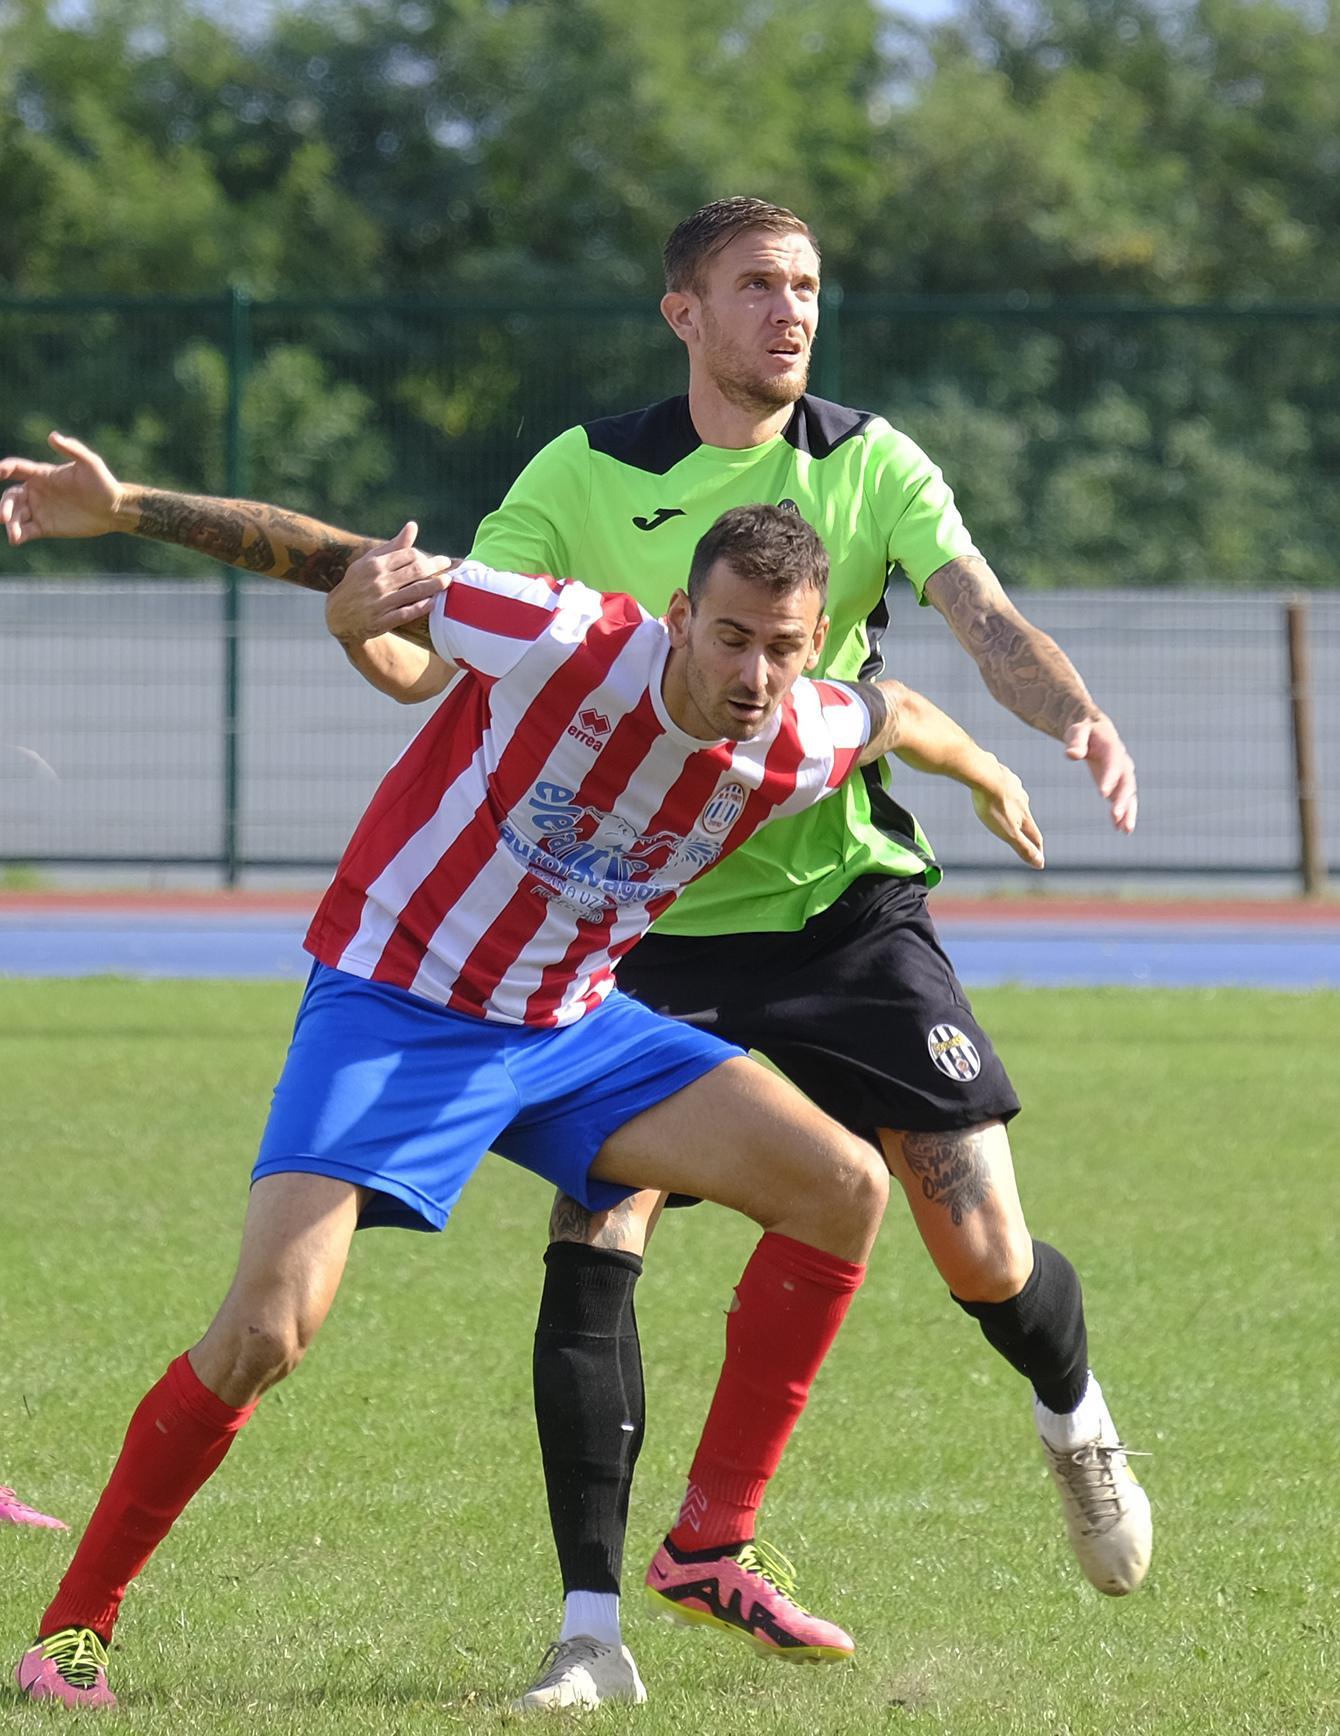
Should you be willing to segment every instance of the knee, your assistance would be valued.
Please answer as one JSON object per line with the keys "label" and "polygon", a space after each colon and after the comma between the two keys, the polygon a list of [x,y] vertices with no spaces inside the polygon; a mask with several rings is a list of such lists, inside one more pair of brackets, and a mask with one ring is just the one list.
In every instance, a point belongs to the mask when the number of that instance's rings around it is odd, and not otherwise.
{"label": "knee", "polygon": [[866,1230],[872,1234],[881,1221],[889,1193],[889,1173],[879,1153],[867,1142],[853,1135],[844,1135],[841,1146],[834,1159],[835,1183],[831,1195],[831,1202],[843,1216],[846,1223],[853,1231]]}
{"label": "knee", "polygon": [[254,1317],[242,1317],[228,1324],[222,1332],[212,1331],[200,1347],[209,1366],[199,1369],[206,1385],[227,1402],[236,1405],[250,1404],[293,1372],[301,1362],[315,1332],[297,1319],[270,1320]]}
{"label": "knee", "polygon": [[998,1303],[1010,1301],[1023,1290],[1033,1272],[1034,1258],[1032,1241],[1026,1230],[1017,1234],[1011,1225],[1001,1225],[961,1250],[954,1273],[943,1273],[955,1297],[965,1302]]}

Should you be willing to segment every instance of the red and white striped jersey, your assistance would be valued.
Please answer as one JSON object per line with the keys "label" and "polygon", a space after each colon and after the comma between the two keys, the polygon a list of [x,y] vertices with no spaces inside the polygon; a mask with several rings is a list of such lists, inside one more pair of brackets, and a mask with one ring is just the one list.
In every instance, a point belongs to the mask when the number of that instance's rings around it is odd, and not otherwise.
{"label": "red and white striped jersey", "polygon": [[670,644],[667,629],[629,597],[543,577],[523,577],[466,561],[435,605],[430,628],[437,651],[464,671],[379,786],[313,919],[305,945],[322,963],[488,1019],[544,1027],[573,1023],[610,993],[617,962],[686,885],[773,817],[799,813],[839,786],[870,736],[869,713],[850,688],[800,679],[757,740],[705,742],[681,731],[666,711],[661,682]]}

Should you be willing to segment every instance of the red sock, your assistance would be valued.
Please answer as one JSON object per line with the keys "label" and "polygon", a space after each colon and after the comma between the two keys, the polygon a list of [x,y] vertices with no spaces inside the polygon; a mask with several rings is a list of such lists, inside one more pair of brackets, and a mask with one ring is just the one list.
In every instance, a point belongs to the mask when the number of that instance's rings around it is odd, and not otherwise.
{"label": "red sock", "polygon": [[235,1409],[205,1388],[183,1353],[144,1398],[132,1417],[120,1456],[55,1597],[41,1621],[39,1632],[46,1635],[69,1626],[87,1626],[109,1639],[129,1582],[139,1573],[193,1495],[219,1465],[255,1406]]}
{"label": "red sock", "polygon": [[764,1234],[736,1287],[736,1304],[728,1316],[726,1359],[690,1474],[688,1492],[669,1540],[680,1550],[694,1551],[753,1538],[756,1512],[794,1426],[806,1404],[811,1385],[865,1275],[865,1268],[779,1234]]}

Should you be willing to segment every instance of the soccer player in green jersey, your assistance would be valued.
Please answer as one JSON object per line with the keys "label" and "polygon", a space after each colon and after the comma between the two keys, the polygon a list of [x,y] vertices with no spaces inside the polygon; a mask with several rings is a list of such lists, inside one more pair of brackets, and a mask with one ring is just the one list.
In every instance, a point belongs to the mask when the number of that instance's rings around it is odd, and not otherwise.
{"label": "soccer player in green jersey", "polygon": [[[882,764],[811,813],[773,825],[697,884],[620,968],[620,986],[652,1005],[766,1054],[832,1116],[879,1145],[952,1297],[1032,1388],[1034,1419],[1082,1570],[1101,1591],[1121,1596],[1144,1580],[1151,1549],[1151,1515],[1090,1368],[1079,1277],[1060,1251],[1031,1237],[1019,1202],[1006,1126],[1020,1105],[955,976],[924,906],[941,870]],[[688,353],[687,395],[567,431],[538,452],[479,531],[472,554],[495,567],[582,577],[590,585],[633,591],[648,608],[664,607],[700,534],[729,506],[758,501],[792,505],[819,530],[830,553],[830,628],[820,672],[845,679],[880,670],[886,587],[895,566],[944,618],[999,701],[1087,765],[1119,831],[1136,824],[1135,770],[1116,730],[1059,647],[1018,612],[971,541],[937,466],[879,416],[815,399],[805,391],[818,314],[819,256],[813,232],[790,211],[752,199],[720,199],[682,222],[667,243],[664,316]],[[629,1487],[642,1435],[642,1382],[632,1295],[660,1198],[640,1195],[615,1212],[592,1217],[568,1199],[556,1202],[535,1349],[536,1414],[566,1603],[557,1654],[520,1705],[528,1711],[624,1697],[617,1602]],[[448,673],[414,638],[431,603],[430,581],[392,590],[337,582],[368,541],[268,508],[136,490],[119,499],[121,527],[195,547],[249,569],[328,590],[327,623],[363,676],[401,701],[440,693]],[[1,513],[12,539],[107,529],[104,502],[81,518],[71,467],[20,466]],[[730,1546],[731,1537],[702,1536],[705,1551]],[[62,442],[77,474],[88,455]]]}

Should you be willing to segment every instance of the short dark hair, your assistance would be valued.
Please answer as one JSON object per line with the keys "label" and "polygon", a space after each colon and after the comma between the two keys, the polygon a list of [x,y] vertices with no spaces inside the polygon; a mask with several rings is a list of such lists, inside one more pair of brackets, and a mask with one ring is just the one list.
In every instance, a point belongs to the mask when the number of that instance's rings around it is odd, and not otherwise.
{"label": "short dark hair", "polygon": [[799,588],[811,588],[818,592],[821,612],[826,602],[829,571],[828,555],[819,535],[795,508],[760,504],[736,507],[722,514],[699,540],[694,552],[686,585],[691,607],[697,609],[711,569],[720,560],[725,560],[740,578],[766,586],[774,596],[784,596]]}
{"label": "short dark hair", "polygon": [[737,235],[757,228],[775,234],[805,234],[818,256],[818,242],[807,224],[788,209],[754,197],[732,196],[711,202],[680,222],[671,234],[662,250],[667,291],[698,292],[704,266]]}

